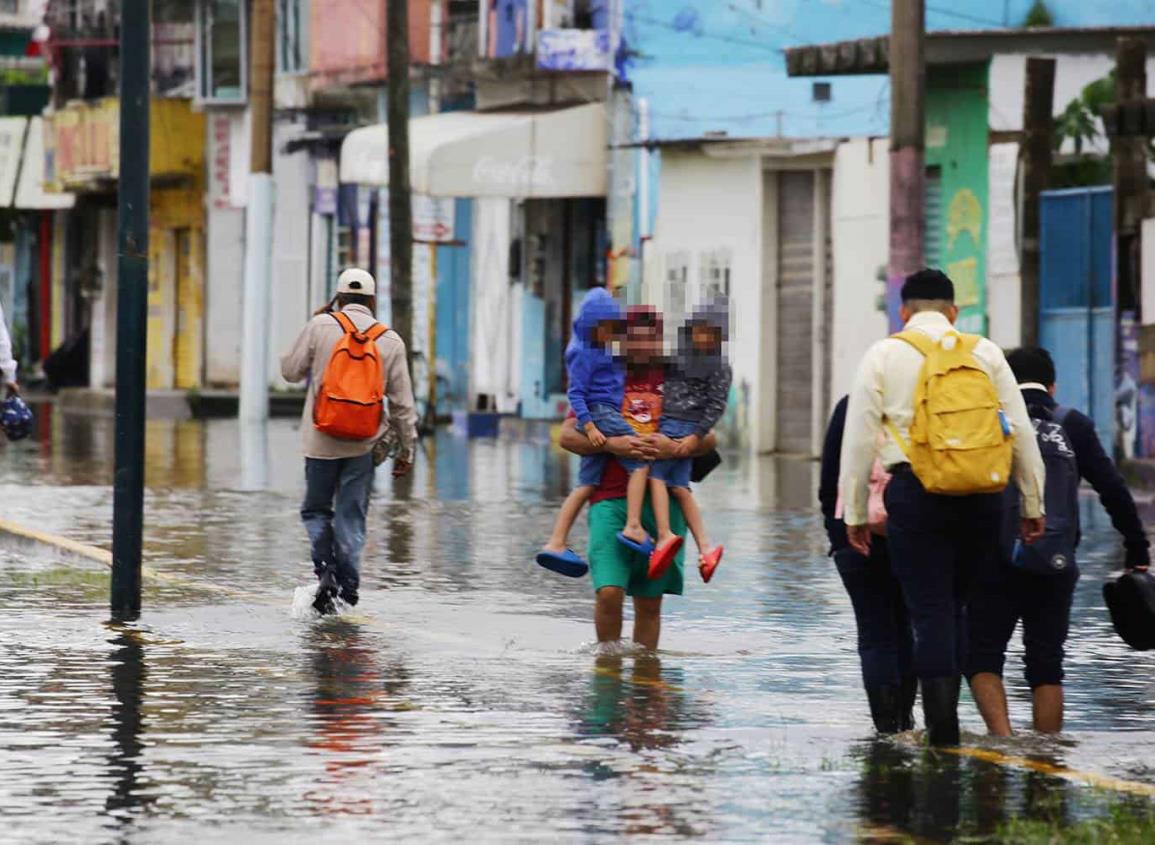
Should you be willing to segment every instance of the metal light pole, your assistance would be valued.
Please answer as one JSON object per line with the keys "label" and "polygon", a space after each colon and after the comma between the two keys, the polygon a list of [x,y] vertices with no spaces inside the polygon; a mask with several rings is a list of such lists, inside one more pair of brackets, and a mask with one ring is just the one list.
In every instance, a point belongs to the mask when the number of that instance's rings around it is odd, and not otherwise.
{"label": "metal light pole", "polygon": [[120,129],[120,170],[118,184],[118,286],[113,553],[110,606],[114,620],[131,620],[139,616],[141,605],[141,561],[143,517],[149,218],[150,0],[123,0],[120,27],[121,92],[119,109]]}

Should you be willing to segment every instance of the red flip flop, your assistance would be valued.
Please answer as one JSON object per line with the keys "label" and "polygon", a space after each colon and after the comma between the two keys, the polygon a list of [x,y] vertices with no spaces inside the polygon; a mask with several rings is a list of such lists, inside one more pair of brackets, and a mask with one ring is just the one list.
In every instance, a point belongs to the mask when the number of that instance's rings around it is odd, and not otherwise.
{"label": "red flip flop", "polygon": [[705,583],[709,583],[722,559],[725,549],[721,546],[717,546],[706,554],[702,556],[699,566],[700,575]]}
{"label": "red flip flop", "polygon": [[684,537],[676,536],[657,547],[649,559],[648,577],[652,580],[660,579],[668,570],[684,542]]}

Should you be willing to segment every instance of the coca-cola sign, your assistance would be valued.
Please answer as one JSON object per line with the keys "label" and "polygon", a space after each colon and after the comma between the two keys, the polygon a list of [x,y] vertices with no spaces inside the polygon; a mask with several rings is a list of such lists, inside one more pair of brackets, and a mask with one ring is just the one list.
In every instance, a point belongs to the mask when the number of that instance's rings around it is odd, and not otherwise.
{"label": "coca-cola sign", "polygon": [[548,189],[554,185],[553,156],[542,156],[528,155],[512,160],[505,160],[490,156],[483,156],[475,164],[473,170],[473,179],[475,183],[508,188],[513,187],[525,189]]}

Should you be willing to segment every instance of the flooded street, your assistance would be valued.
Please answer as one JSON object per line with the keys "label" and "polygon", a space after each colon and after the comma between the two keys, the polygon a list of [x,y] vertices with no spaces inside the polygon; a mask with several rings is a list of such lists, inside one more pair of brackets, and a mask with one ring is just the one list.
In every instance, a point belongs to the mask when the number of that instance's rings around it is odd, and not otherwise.
{"label": "flooded street", "polygon": [[[660,654],[598,655],[592,646],[590,582],[565,580],[531,563],[558,505],[576,478],[576,466],[546,443],[464,440],[444,431],[419,455],[413,478],[395,483],[382,471],[371,510],[360,606],[337,618],[301,621],[291,614],[294,589],[311,581],[307,544],[296,513],[304,485],[295,421],[273,421],[265,438],[241,436],[235,421],[149,423],[144,612],[139,624],[115,629],[107,624],[107,571],[99,564],[5,537],[0,546],[0,810],[7,842],[128,842],[503,841],[611,841],[620,838],[801,842],[1016,839],[1016,824],[1076,825],[1119,814],[1148,815],[1155,789],[1155,654],[1132,653],[1114,636],[1101,597],[1101,581],[1120,561],[1117,538],[1094,499],[1085,499],[1084,542],[1068,664],[1068,732],[1058,741],[1026,737],[996,745],[980,737],[981,719],[964,693],[964,744],[1001,752],[983,757],[926,752],[911,739],[874,742],[861,686],[849,602],[829,559],[816,510],[817,464],[780,459],[729,460],[698,490],[713,534],[727,544],[726,561],[709,587],[690,572],[686,597],[668,599]],[[36,440],[0,448],[0,518],[105,548],[110,547],[112,420],[44,414]],[[1030,717],[1018,643],[1007,663],[1013,718],[1019,726]],[[573,542],[585,549],[584,523]]]}

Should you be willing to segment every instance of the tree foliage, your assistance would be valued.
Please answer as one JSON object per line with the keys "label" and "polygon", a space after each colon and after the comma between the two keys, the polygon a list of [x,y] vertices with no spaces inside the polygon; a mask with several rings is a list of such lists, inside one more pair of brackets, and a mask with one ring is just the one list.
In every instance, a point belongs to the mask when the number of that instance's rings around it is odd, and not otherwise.
{"label": "tree foliage", "polygon": [[1029,28],[1034,27],[1050,27],[1054,26],[1054,18],[1049,8],[1043,0],[1035,0],[1026,17],[1023,23],[1023,27]]}

